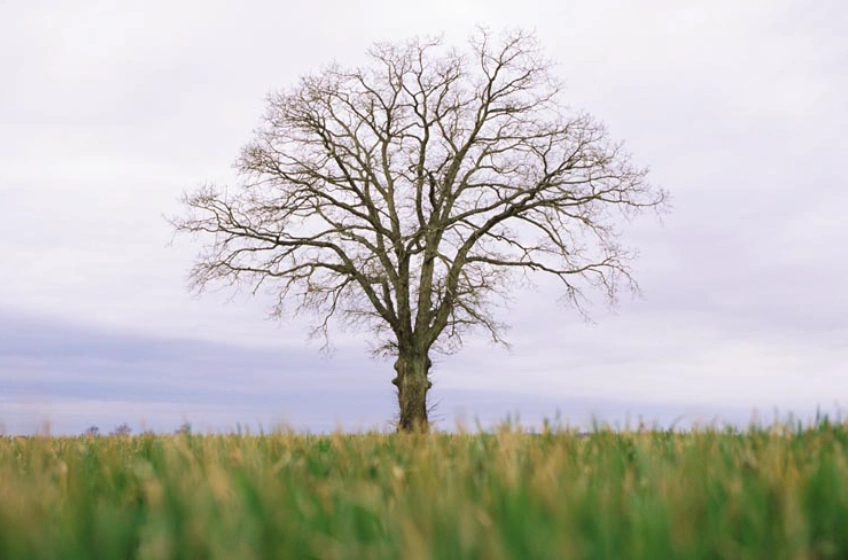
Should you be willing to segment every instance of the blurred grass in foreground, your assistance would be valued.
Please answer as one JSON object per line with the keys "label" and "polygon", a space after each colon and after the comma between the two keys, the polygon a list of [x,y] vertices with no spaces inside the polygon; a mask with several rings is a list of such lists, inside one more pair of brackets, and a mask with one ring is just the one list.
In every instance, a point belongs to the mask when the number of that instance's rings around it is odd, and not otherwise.
{"label": "blurred grass in foreground", "polygon": [[0,437],[0,559],[74,559],[433,558],[770,558],[848,558],[848,425],[823,421],[812,427],[753,428],[744,432],[710,429],[683,434],[659,431],[615,432],[602,429],[583,437],[567,430],[528,435],[513,427],[491,434],[388,435],[384,434],[315,436],[288,434],[253,436],[220,435],[48,438]]}

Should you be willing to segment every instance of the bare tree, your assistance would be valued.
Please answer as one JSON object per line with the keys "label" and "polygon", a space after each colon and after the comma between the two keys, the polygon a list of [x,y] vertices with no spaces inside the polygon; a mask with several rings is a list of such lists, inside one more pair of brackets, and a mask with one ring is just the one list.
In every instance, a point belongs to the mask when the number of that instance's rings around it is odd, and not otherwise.
{"label": "bare tree", "polygon": [[114,428],[110,435],[121,436],[129,436],[132,432],[132,428],[126,423],[122,423]]}
{"label": "bare tree", "polygon": [[200,233],[209,241],[191,274],[198,290],[211,282],[247,283],[254,291],[265,285],[275,294],[274,314],[281,316],[286,302],[319,315],[316,333],[326,335],[332,317],[372,330],[376,336],[375,353],[393,356],[400,416],[398,430],[426,428],[431,353],[457,350],[469,328],[482,327],[494,341],[501,341],[502,326],[492,316],[492,303],[508,294],[512,281],[529,272],[551,275],[561,281],[566,297],[579,306],[584,287],[600,287],[612,302],[621,284],[635,287],[627,266],[631,253],[618,244],[614,215],[662,205],[664,193],[645,182],[646,170],[633,165],[620,144],[609,141],[602,125],[586,114],[572,112],[560,101],[560,88],[533,37],[519,31],[496,38],[481,31],[465,52],[443,46],[440,40],[415,40],[401,44],[377,44],[369,51],[371,66],[351,70],[334,65],[302,79],[294,88],[269,95],[263,122],[237,161],[240,183],[229,190],[206,186],[184,197],[189,215],[173,221],[178,231]]}

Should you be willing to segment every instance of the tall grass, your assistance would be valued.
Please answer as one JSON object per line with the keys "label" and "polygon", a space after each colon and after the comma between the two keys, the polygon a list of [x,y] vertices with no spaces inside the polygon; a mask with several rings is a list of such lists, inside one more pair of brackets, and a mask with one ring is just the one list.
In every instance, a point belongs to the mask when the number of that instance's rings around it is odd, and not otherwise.
{"label": "tall grass", "polygon": [[0,559],[227,558],[616,558],[848,558],[848,426],[823,421],[811,428],[787,427],[752,429],[743,433],[710,429],[684,434],[656,431],[618,433],[601,429],[583,438],[568,430],[529,434],[510,428],[491,434],[386,435],[382,434],[318,436],[283,434],[257,436],[207,435],[0,439]]}

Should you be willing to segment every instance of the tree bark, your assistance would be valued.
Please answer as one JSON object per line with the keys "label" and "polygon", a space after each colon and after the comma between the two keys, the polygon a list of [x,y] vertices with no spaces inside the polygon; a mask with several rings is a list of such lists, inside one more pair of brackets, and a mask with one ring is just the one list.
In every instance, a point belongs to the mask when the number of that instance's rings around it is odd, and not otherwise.
{"label": "tree bark", "polygon": [[396,376],[392,382],[397,388],[400,417],[397,428],[398,432],[428,432],[427,394],[432,385],[428,378],[429,370],[432,363],[426,354],[417,355],[413,354],[401,353],[395,363]]}

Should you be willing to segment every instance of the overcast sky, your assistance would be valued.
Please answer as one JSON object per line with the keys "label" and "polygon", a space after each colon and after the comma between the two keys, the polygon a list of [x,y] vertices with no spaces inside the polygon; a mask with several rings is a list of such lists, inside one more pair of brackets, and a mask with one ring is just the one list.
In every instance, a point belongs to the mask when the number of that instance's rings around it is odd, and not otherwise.
{"label": "overcast sky", "polygon": [[334,354],[321,355],[319,343],[307,341],[304,320],[266,321],[267,301],[225,291],[196,297],[186,291],[186,273],[199,247],[188,238],[170,243],[172,233],[162,216],[180,213],[179,194],[204,182],[232,182],[232,163],[261,116],[265,94],[331,61],[358,65],[371,42],[442,33],[449,43],[462,44],[477,24],[533,28],[567,87],[566,103],[594,114],[651,171],[650,180],[671,192],[674,210],[661,221],[648,216],[627,227],[627,241],[642,253],[633,267],[644,297],[623,301],[615,312],[596,306],[591,325],[568,307],[558,306],[556,286],[541,281],[535,290],[520,291],[502,316],[510,323],[511,351],[489,345],[481,333],[459,354],[437,360],[432,397],[442,429],[478,419],[484,424],[516,414],[529,425],[555,415],[584,426],[593,415],[612,424],[643,417],[647,422],[748,421],[756,409],[763,418],[792,412],[803,417],[848,406],[848,170],[845,164],[848,147],[848,5],[840,1],[727,0],[680,2],[672,0],[565,2],[559,0],[402,2],[365,0],[358,2],[229,0],[128,2],[0,0],[0,431],[31,434],[49,424],[53,433],[76,433],[93,424],[106,431],[125,420],[136,429],[171,430],[186,420],[203,430],[270,427],[280,422],[315,431],[387,426],[395,412],[391,363],[368,358],[366,334],[336,333]]}

